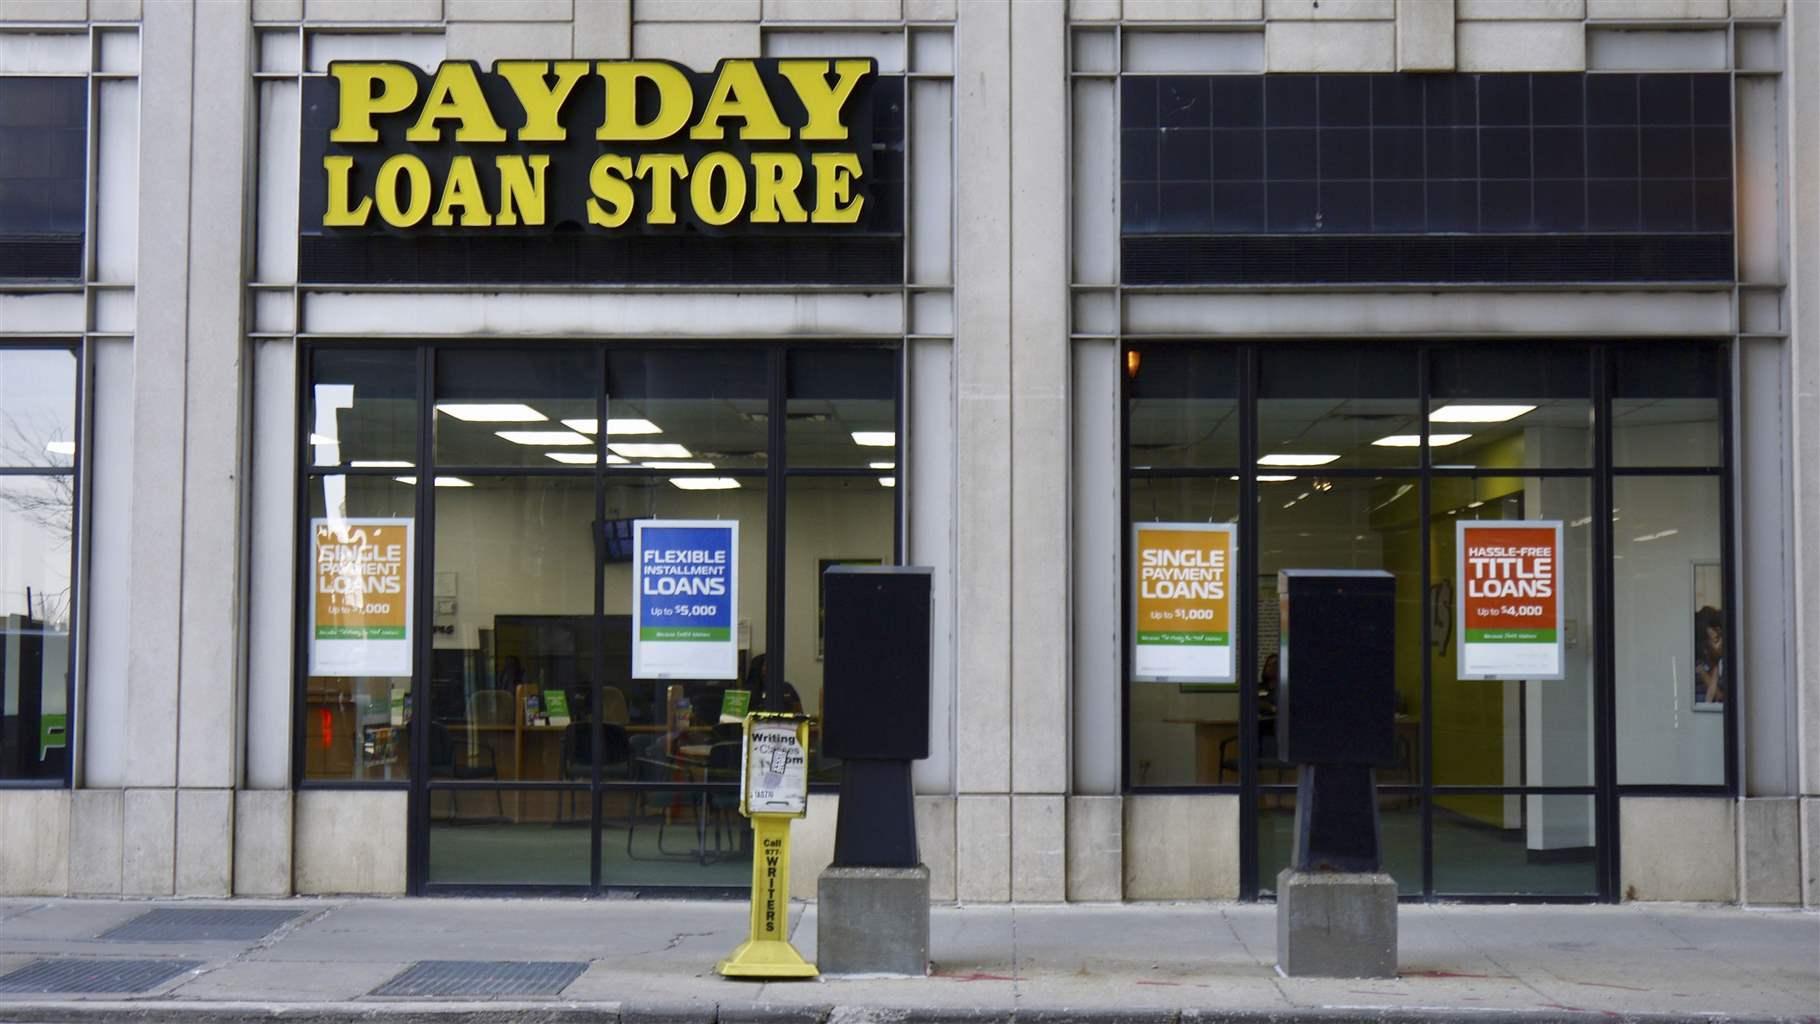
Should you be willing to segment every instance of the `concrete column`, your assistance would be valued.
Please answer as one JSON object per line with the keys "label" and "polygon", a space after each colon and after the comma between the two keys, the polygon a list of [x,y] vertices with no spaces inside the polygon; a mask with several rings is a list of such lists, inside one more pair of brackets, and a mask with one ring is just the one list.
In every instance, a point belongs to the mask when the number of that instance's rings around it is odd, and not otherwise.
{"label": "concrete column", "polygon": [[632,23],[631,0],[584,0],[576,5],[574,14],[572,55],[577,58],[598,59],[622,59],[631,57],[631,29]]}
{"label": "concrete column", "polygon": [[[134,346],[132,504],[127,651],[126,780],[137,787],[168,787],[176,785],[181,562],[184,510],[183,478],[184,430],[187,411],[185,371],[189,292],[191,130],[190,95],[196,9],[189,4],[154,4],[145,14],[141,40],[141,110],[143,122],[159,129],[140,133],[140,208],[136,338]],[[128,801],[129,849],[153,843],[153,837],[130,835],[134,815]],[[157,842],[168,856],[174,844],[174,830]]]}
{"label": "concrete column", "polygon": [[1011,4],[1011,91],[1014,114],[1011,126],[1011,520],[1011,750],[1013,803],[1013,896],[1018,900],[1059,901],[1065,899],[1065,800],[1069,763],[1069,415],[1068,244],[1066,10],[1061,2]]}
{"label": "concrete column", "polygon": [[[956,183],[957,279],[954,366],[957,391],[955,423],[956,527],[956,653],[957,789],[960,795],[1008,792],[1010,785],[1011,500],[1010,191],[1010,8],[1001,3],[968,3],[960,9],[957,37],[956,136],[968,142],[967,175]],[[967,890],[966,868],[974,861],[962,852],[960,888]],[[963,829],[962,847],[971,844]]]}
{"label": "concrete column", "polygon": [[1396,33],[1396,63],[1398,71],[1452,71],[1455,67],[1455,0],[1397,0],[1395,7]]}
{"label": "concrete column", "polygon": [[[1820,796],[1820,621],[1820,502],[1820,406],[1820,70],[1809,57],[1820,44],[1820,5],[1790,3],[1785,26],[1786,43],[1784,96],[1788,97],[1789,181],[1790,258],[1791,354],[1795,537],[1797,704],[1800,727],[1799,793],[1808,797]],[[1820,865],[1807,864],[1803,878],[1813,879]],[[1811,904],[1820,898],[1811,888],[1806,897]],[[1815,845],[1810,838],[1803,844],[1810,852]]]}
{"label": "concrete column", "polygon": [[1005,3],[968,3],[958,12],[955,135],[968,141],[967,173],[955,183],[956,223],[955,453],[956,659],[957,892],[961,900],[1002,901],[1010,898],[1012,699],[1011,675],[1013,567],[1011,305],[1011,7]]}

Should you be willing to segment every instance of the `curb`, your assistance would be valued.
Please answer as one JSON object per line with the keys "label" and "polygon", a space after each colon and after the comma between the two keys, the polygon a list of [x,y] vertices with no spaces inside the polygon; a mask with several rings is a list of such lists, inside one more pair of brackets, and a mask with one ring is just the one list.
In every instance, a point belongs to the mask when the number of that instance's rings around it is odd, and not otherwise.
{"label": "curb", "polygon": [[1639,1013],[1568,1009],[1534,1010],[1384,1007],[1236,1009],[1127,1009],[1044,1007],[963,1009],[958,1008],[743,1004],[649,1004],[626,1006],[611,1002],[383,1002],[284,1003],[84,1000],[80,1001],[0,1002],[0,1019],[9,1024],[82,1024],[99,1021],[145,1024],[224,1024],[258,1021],[283,1021],[298,1024],[694,1024],[1354,1024],[1665,1024],[1820,1024],[1820,1017]]}

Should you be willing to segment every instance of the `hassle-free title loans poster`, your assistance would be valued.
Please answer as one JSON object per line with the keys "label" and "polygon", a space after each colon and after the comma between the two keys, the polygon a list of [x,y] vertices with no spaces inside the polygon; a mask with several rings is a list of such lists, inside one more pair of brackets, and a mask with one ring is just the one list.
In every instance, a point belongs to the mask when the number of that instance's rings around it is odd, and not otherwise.
{"label": "hassle-free title loans poster", "polygon": [[314,676],[402,677],[412,675],[412,590],[409,580],[413,543],[411,519],[406,518],[312,519],[312,588],[309,657],[309,673]]}
{"label": "hassle-free title loans poster", "polygon": [[1133,679],[1142,682],[1201,683],[1230,683],[1236,680],[1232,593],[1236,528],[1233,524],[1185,523],[1136,523],[1134,529],[1134,568]]}
{"label": "hassle-free title loans poster", "polygon": [[736,613],[738,523],[730,521],[640,520],[634,522],[634,604],[632,676],[639,679],[737,679]]}
{"label": "hassle-free title loans poster", "polygon": [[1456,525],[1458,627],[1461,639],[1457,675],[1461,680],[1558,679],[1563,677],[1563,605],[1561,599],[1562,522],[1551,520],[1458,521]]}

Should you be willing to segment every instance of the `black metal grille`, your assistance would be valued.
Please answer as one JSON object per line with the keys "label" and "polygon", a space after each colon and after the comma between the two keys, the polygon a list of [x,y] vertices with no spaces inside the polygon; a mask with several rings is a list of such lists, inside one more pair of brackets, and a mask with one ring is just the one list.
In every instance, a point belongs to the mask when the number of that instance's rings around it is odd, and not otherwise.
{"label": "black metal grille", "polygon": [[184,973],[200,966],[200,961],[142,959],[48,959],[35,961],[0,978],[0,993],[25,994],[69,993],[80,994],[131,994],[147,992]]}
{"label": "black metal grille", "polygon": [[150,911],[104,933],[99,938],[104,941],[128,942],[187,941],[228,941],[251,942],[259,940],[300,915],[296,911],[251,909],[163,908]]}
{"label": "black metal grille", "polygon": [[414,964],[369,994],[376,997],[457,997],[556,996],[588,967],[585,962],[547,962],[423,961]]}
{"label": "black metal grille", "polygon": [[1122,251],[1123,281],[1128,285],[1283,283],[1568,283],[1727,282],[1733,278],[1731,234],[1637,234],[1631,235],[1373,236],[1124,236]]}
{"label": "black metal grille", "polygon": [[462,238],[442,237],[305,236],[300,239],[300,279],[319,284],[400,283],[450,284],[480,282],[499,284],[611,282],[637,284],[899,284],[903,274],[902,236],[824,237],[820,238],[663,236],[618,238],[576,234],[567,236]]}
{"label": "black metal grille", "polygon": [[0,279],[33,280],[80,280],[82,276],[83,235],[79,233],[69,234],[0,234]]}

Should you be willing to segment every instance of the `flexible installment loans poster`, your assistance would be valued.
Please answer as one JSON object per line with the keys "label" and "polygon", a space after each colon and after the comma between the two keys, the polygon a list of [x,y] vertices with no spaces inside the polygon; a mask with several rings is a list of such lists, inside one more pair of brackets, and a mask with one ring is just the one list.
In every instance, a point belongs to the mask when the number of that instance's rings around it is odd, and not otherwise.
{"label": "flexible installment loans poster", "polygon": [[412,521],[407,518],[359,518],[351,519],[313,519],[311,568],[313,599],[310,604],[309,673],[314,676],[402,677],[412,674],[412,588],[409,581],[413,542]]}
{"label": "flexible installment loans poster", "polygon": [[738,670],[738,654],[735,642],[738,523],[726,521],[639,520],[634,523],[634,606],[632,676],[639,679],[736,679]]}
{"label": "flexible installment loans poster", "polygon": [[1136,523],[1134,529],[1133,680],[1141,682],[1192,683],[1228,683],[1236,681],[1236,658],[1233,637],[1232,581],[1236,578],[1234,524],[1184,523]]}
{"label": "flexible installment loans poster", "polygon": [[1547,520],[1461,521],[1456,523],[1459,650],[1457,675],[1461,680],[1558,679],[1563,677],[1563,605],[1561,599],[1562,522]]}

